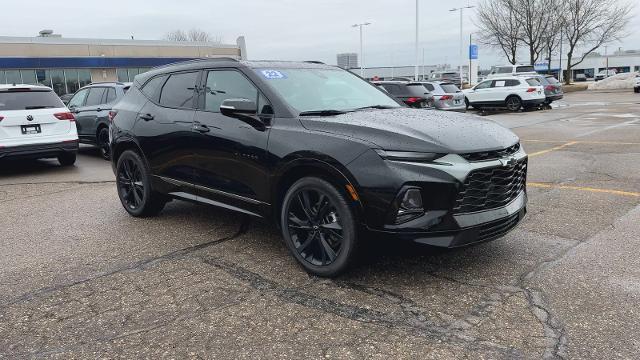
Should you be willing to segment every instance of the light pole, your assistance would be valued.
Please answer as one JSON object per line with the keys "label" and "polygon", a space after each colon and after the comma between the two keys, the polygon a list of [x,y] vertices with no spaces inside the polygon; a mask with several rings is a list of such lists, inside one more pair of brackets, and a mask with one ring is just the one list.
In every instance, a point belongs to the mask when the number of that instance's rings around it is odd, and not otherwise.
{"label": "light pole", "polygon": [[356,24],[352,25],[353,28],[358,27],[359,27],[360,35],[360,76],[364,78],[364,63],[363,42],[363,27],[372,24],[369,22],[364,22],[366,23]]}
{"label": "light pole", "polygon": [[453,8],[450,10],[451,12],[458,11],[460,12],[460,58],[459,63],[460,85],[461,89],[463,85],[463,80],[462,71],[464,60],[464,51],[463,28],[463,13],[464,9],[470,9],[476,7],[474,6],[468,5],[468,6],[457,8]]}
{"label": "light pole", "polygon": [[414,80],[418,82],[419,76],[419,53],[418,55],[419,47],[419,0],[416,0],[416,18],[415,39],[415,61]]}

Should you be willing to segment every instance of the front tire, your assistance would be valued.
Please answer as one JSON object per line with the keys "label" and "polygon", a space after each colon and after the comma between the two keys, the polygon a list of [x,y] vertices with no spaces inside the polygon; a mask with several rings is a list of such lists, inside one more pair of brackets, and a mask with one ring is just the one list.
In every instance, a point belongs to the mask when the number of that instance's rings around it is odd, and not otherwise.
{"label": "front tire", "polygon": [[75,163],[77,158],[77,154],[75,153],[64,153],[59,155],[58,155],[57,159],[62,166],[73,166]]}
{"label": "front tire", "polygon": [[127,150],[118,158],[116,170],[117,188],[118,194],[121,202],[126,211],[131,215],[135,217],[146,217],[155,216],[160,213],[166,204],[166,200],[164,196],[152,190],[151,183],[151,175],[144,161],[139,154],[131,150]]}
{"label": "front tire", "polygon": [[97,145],[99,149],[101,157],[106,160],[110,160],[110,152],[109,135],[109,131],[107,127],[101,127],[97,134]]}
{"label": "front tire", "polygon": [[505,101],[507,109],[512,112],[516,112],[520,110],[522,107],[522,100],[517,96],[509,96]]}
{"label": "front tire", "polygon": [[283,202],[280,219],[283,236],[288,247],[296,259],[308,272],[321,277],[335,277],[342,273],[354,262],[357,245],[357,227],[354,214],[344,195],[328,182],[317,177],[307,177],[298,181],[290,187],[285,196]]}

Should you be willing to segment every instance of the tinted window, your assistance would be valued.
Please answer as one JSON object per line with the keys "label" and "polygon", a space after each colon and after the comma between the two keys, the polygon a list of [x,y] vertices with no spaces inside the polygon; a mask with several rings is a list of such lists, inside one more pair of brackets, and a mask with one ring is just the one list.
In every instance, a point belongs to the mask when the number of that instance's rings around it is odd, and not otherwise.
{"label": "tinted window", "polygon": [[195,85],[197,80],[198,72],[191,72],[187,73],[182,73],[170,75],[167,81],[162,88],[159,102],[160,104],[168,107],[183,108],[192,108],[193,104]]}
{"label": "tinted window", "polygon": [[107,91],[105,99],[105,103],[110,103],[116,100],[116,93],[115,88],[108,88]]}
{"label": "tinted window", "polygon": [[261,93],[258,98],[258,113],[261,114],[270,115],[274,114],[273,108],[272,107],[268,100]]}
{"label": "tinted window", "polygon": [[428,84],[423,84],[425,88],[429,91],[434,91],[435,89],[433,85],[431,84],[426,83]]}
{"label": "tinted window", "polygon": [[82,89],[74,95],[68,104],[68,107],[78,107],[82,106],[87,95],[89,91],[89,89]]}
{"label": "tinted window", "polygon": [[258,101],[258,92],[251,82],[244,77],[243,75],[236,71],[228,71],[212,71],[208,73],[205,92],[205,110],[215,112],[219,112],[220,106],[225,99],[247,99],[257,103]]}
{"label": "tinted window", "polygon": [[507,80],[505,84],[505,86],[509,87],[518,86],[520,85],[520,81],[518,80]]}
{"label": "tinted window", "polygon": [[535,72],[534,66],[528,65],[530,66],[520,66],[516,67],[516,72]]}
{"label": "tinted window", "polygon": [[[551,84],[557,85],[560,84],[558,80],[554,77],[550,76],[552,77],[545,77],[546,80]],[[584,78],[584,74],[580,74],[583,75]]]}
{"label": "tinted window", "polygon": [[456,85],[448,83],[445,83],[440,85],[446,94],[447,93],[455,93],[459,91],[458,87]]}
{"label": "tinted window", "polygon": [[100,87],[96,87],[94,88],[90,88],[87,97],[85,104],[85,106],[93,106],[98,105],[102,103],[102,99],[104,94],[105,88]]}
{"label": "tinted window", "polygon": [[10,91],[8,92],[4,91],[0,93],[0,111],[15,110],[24,110],[42,108],[63,108],[64,105],[57,95],[51,91]]}
{"label": "tinted window", "polygon": [[154,101],[158,102],[160,90],[167,78],[167,76],[158,76],[148,81],[141,89],[144,94]]}
{"label": "tinted window", "polygon": [[427,93],[426,89],[420,84],[408,84],[410,85],[406,85],[406,91],[409,95],[416,96],[424,97]]}
{"label": "tinted window", "polygon": [[507,67],[497,67],[495,73],[512,73],[512,70],[513,68],[509,66],[505,66]]}

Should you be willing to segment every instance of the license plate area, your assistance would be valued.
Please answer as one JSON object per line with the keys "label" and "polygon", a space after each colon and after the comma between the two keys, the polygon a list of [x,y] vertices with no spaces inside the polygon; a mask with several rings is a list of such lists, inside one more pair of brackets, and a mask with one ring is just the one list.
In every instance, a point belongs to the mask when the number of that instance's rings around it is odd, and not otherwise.
{"label": "license plate area", "polygon": [[41,132],[41,128],[40,124],[36,124],[32,125],[21,125],[21,131],[23,135],[40,134]]}

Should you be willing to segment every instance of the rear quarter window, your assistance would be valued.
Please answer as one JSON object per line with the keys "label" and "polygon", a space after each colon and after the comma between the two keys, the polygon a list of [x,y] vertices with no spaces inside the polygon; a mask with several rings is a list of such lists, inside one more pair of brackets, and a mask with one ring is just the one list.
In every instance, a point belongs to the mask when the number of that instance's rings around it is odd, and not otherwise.
{"label": "rear quarter window", "polygon": [[534,78],[529,78],[531,79],[526,79],[526,82],[531,86],[541,86],[541,84],[538,80]]}
{"label": "rear quarter window", "polygon": [[529,66],[520,66],[516,67],[516,72],[520,73],[525,72],[535,72],[534,66],[527,65]]}
{"label": "rear quarter window", "polygon": [[36,91],[25,90],[21,91],[4,91],[0,92],[0,111],[19,110],[25,110],[43,108],[64,108],[65,106],[58,96],[52,91]]}
{"label": "rear quarter window", "polygon": [[179,73],[170,75],[168,79],[162,88],[159,103],[164,106],[176,108],[193,108],[193,102],[195,94],[195,86],[199,72],[189,72],[187,73]]}
{"label": "rear quarter window", "polygon": [[459,91],[459,89],[456,85],[447,83],[448,84],[442,84],[440,85],[446,94],[447,93],[455,93]]}
{"label": "rear quarter window", "polygon": [[417,96],[424,97],[425,94],[426,96],[427,90],[422,84],[409,84],[411,85],[406,85],[406,91],[409,95],[413,96]]}

